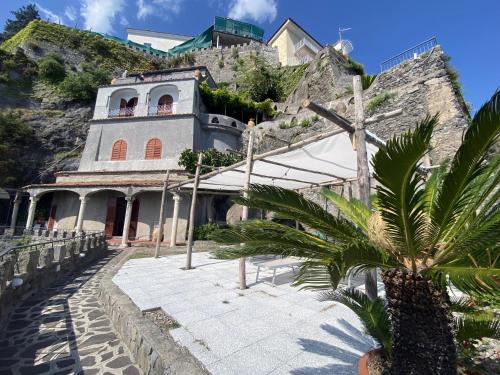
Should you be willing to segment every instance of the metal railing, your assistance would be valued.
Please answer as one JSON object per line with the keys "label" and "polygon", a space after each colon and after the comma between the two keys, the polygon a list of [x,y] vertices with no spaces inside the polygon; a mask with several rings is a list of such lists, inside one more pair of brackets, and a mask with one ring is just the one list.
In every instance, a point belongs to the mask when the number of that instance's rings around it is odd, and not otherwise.
{"label": "metal railing", "polygon": [[64,245],[73,241],[100,236],[104,236],[104,231],[96,231],[91,233],[86,233],[69,237],[68,238],[54,239],[46,241],[39,241],[33,242],[29,244],[10,247],[0,251],[0,260],[3,260],[4,257],[12,253],[15,253],[26,250],[31,251],[37,250],[48,247],[52,247],[56,244]]}
{"label": "metal railing", "polygon": [[437,45],[437,41],[436,36],[428,39],[423,42],[416,45],[384,61],[380,65],[380,71],[383,72],[407,60],[413,59],[435,47]]}
{"label": "metal railing", "polygon": [[319,49],[311,43],[307,38],[304,38],[294,45],[294,51],[296,54],[298,50],[303,47],[308,47],[311,51],[315,52]]}
{"label": "metal railing", "polygon": [[127,117],[133,117],[135,114],[136,106],[132,107],[112,108],[110,108],[108,114],[108,118]]}
{"label": "metal railing", "polygon": [[172,115],[173,113],[173,104],[168,104],[164,105],[150,106],[148,108],[148,116],[161,116]]}

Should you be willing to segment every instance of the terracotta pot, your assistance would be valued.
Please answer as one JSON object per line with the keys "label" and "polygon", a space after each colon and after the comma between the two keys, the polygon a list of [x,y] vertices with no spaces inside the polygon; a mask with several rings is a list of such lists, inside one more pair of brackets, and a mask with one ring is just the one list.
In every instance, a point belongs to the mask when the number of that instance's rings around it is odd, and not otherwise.
{"label": "terracotta pot", "polygon": [[370,375],[368,369],[368,360],[370,356],[374,353],[378,352],[381,349],[374,349],[364,354],[360,359],[358,363],[358,374],[361,375]]}

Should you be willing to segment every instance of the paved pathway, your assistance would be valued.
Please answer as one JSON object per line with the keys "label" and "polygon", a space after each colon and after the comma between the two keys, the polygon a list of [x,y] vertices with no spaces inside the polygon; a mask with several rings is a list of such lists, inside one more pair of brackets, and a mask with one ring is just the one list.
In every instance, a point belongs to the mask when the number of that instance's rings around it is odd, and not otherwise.
{"label": "paved pathway", "polygon": [[142,373],[132,361],[128,350],[115,333],[111,324],[97,298],[97,288],[109,261],[116,253],[111,252],[108,256],[78,273],[60,281],[44,293],[32,297],[14,311],[5,331],[0,334],[0,375],[9,374],[72,374],[141,375]]}
{"label": "paved pathway", "polygon": [[210,253],[193,253],[193,264],[196,268],[189,271],[180,269],[185,265],[185,254],[158,258],[129,259],[112,279],[134,302],[141,310],[160,307],[180,324],[178,328],[170,330],[172,337],[181,345],[186,347],[214,375],[318,375],[322,374],[357,375],[357,363],[362,354],[373,348],[373,340],[365,334],[361,323],[353,312],[341,304],[329,302],[318,302],[316,292],[302,291],[290,286],[291,270],[280,269],[276,278],[276,287],[271,286],[272,271],[261,271],[259,281],[255,283],[257,266],[247,260],[247,277],[249,289],[243,290],[238,289],[238,260],[223,261],[212,259]]}

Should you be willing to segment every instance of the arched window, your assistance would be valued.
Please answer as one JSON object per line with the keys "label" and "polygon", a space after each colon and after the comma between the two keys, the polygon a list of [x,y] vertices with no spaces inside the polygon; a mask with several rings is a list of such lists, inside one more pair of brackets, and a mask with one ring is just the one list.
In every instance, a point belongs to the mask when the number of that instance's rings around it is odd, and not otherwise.
{"label": "arched window", "polygon": [[136,107],[138,102],[138,98],[137,97],[133,97],[128,101],[122,98],[120,101],[120,106],[119,117],[123,117],[134,116],[135,108]]}
{"label": "arched window", "polygon": [[217,117],[213,117],[211,122],[217,124],[219,123],[219,119]]}
{"label": "arched window", "polygon": [[111,160],[126,160],[127,146],[127,142],[124,140],[118,140],[113,144],[112,149]]}
{"label": "arched window", "polygon": [[236,122],[234,120],[231,124],[231,126],[236,128],[237,126]]}
{"label": "arched window", "polygon": [[149,160],[156,159],[161,159],[162,149],[162,145],[160,140],[156,138],[153,138],[148,141],[146,145],[145,159]]}
{"label": "arched window", "polygon": [[159,98],[158,102],[157,111],[157,115],[165,115],[172,114],[173,100],[172,96],[168,95],[164,95]]}

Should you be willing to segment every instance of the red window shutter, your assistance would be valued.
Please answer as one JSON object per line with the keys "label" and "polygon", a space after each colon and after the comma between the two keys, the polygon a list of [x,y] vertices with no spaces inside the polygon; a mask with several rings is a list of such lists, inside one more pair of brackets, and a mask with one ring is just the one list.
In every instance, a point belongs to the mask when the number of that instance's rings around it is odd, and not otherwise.
{"label": "red window shutter", "polygon": [[155,138],[148,140],[146,147],[145,159],[147,160],[156,159],[161,159],[162,149],[162,145],[160,140],[156,138]]}
{"label": "red window shutter", "polygon": [[118,140],[113,144],[112,151],[111,160],[126,160],[127,146],[127,145],[126,141],[122,140]]}

